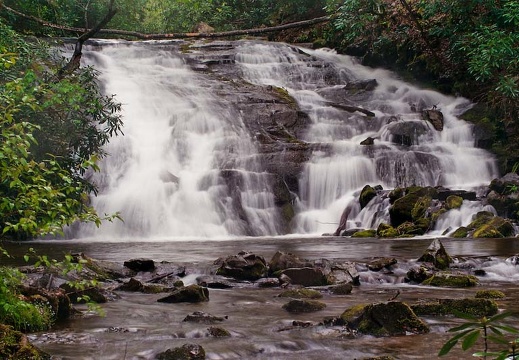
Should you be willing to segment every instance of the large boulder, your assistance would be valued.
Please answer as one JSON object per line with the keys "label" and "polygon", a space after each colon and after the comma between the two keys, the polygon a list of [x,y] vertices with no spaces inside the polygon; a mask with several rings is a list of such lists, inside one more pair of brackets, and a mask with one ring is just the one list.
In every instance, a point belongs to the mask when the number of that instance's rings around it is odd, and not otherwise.
{"label": "large boulder", "polygon": [[455,315],[455,312],[459,312],[479,317],[496,315],[498,311],[498,305],[494,300],[482,298],[463,298],[461,299],[441,299],[431,300],[412,305],[411,306],[412,310],[419,316],[430,315],[436,316],[441,315]]}
{"label": "large boulder", "polygon": [[197,344],[185,344],[180,347],[169,349],[165,351],[158,354],[155,359],[160,360],[204,360],[206,357],[205,351],[203,347]]}
{"label": "large boulder", "polygon": [[426,323],[419,319],[408,305],[404,303],[395,301],[371,304],[365,305],[357,305],[344,311],[341,316],[342,322],[350,328],[354,329],[363,334],[377,336],[391,336],[404,335],[410,333],[417,334],[421,334],[429,332],[429,328]]}
{"label": "large boulder", "polygon": [[434,239],[433,241],[417,261],[420,262],[428,262],[433,264],[437,269],[444,270],[448,268],[450,263],[454,262],[445,249],[443,245],[439,239]]}
{"label": "large boulder", "polygon": [[313,267],[305,267],[303,268],[291,268],[283,270],[281,274],[286,276],[290,279],[290,283],[295,285],[310,286],[321,286],[328,285],[328,280],[324,273],[322,269]]}
{"label": "large boulder", "polygon": [[311,262],[307,260],[303,260],[293,254],[277,251],[272,258],[268,264],[269,266],[269,272],[273,273],[290,268],[300,268],[312,266]]}
{"label": "large boulder", "polygon": [[406,189],[406,194],[403,196],[395,200],[392,206],[389,210],[391,224],[393,227],[397,227],[405,222],[412,222],[418,218],[424,216],[426,210],[430,203],[431,199],[437,196],[437,192],[434,188],[428,187],[411,187]]}
{"label": "large boulder", "polygon": [[472,287],[478,285],[478,281],[476,277],[471,275],[461,274],[456,274],[443,272],[434,274],[422,282],[422,285],[427,285],[439,287],[452,287],[457,288]]}
{"label": "large boulder", "polygon": [[497,216],[491,218],[480,226],[476,228],[472,235],[473,238],[495,238],[512,237],[515,233],[514,228],[510,221],[509,221]]}
{"label": "large boulder", "polygon": [[268,273],[268,269],[267,264],[264,258],[249,252],[242,252],[237,255],[230,256],[225,259],[215,274],[231,277],[240,280],[251,280],[253,281],[263,277],[266,277]]}
{"label": "large boulder", "polygon": [[124,266],[136,272],[146,272],[153,271],[155,268],[155,264],[153,260],[151,259],[146,259],[141,258],[137,259],[132,259],[124,262]]}
{"label": "large boulder", "polygon": [[361,191],[359,198],[360,205],[362,210],[373,198],[375,198],[377,194],[377,193],[375,189],[369,185],[366,185]]}
{"label": "large boulder", "polygon": [[322,310],[326,308],[326,304],[322,302],[315,300],[309,300],[305,299],[301,300],[300,299],[296,299],[290,301],[281,307],[288,312],[293,313],[305,313],[314,312]]}
{"label": "large boulder", "polygon": [[182,302],[195,303],[209,301],[209,292],[207,288],[202,287],[195,284],[180,288],[174,291],[169,295],[165,297],[157,299],[157,302],[172,303],[178,303]]}
{"label": "large boulder", "polygon": [[0,359],[39,360],[47,360],[52,359],[50,355],[40,350],[36,347],[32,345],[24,334],[18,331],[16,331],[11,327],[6,325],[0,324]]}

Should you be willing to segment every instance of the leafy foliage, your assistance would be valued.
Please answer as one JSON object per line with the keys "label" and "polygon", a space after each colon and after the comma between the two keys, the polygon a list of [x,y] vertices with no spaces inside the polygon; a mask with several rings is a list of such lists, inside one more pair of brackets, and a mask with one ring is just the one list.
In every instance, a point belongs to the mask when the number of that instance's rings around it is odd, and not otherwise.
{"label": "leafy foliage", "polygon": [[[102,220],[86,202],[88,193],[95,192],[95,186],[84,179],[85,172],[97,168],[95,162],[103,153],[102,146],[107,143],[110,137],[121,132],[122,123],[118,113],[120,106],[110,97],[102,97],[95,81],[95,72],[88,68],[57,82],[51,69],[60,64],[53,62],[48,50],[38,43],[28,44],[13,32],[0,23],[0,84],[0,139],[0,236],[23,239],[59,232],[65,226],[75,221],[91,221],[99,225]],[[114,217],[104,217],[109,220]]]}
{"label": "leafy foliage", "polygon": [[[462,349],[465,351],[471,348],[475,345],[479,338],[483,338],[484,344],[484,351],[474,353],[473,355],[483,357],[491,356],[498,360],[503,360],[507,358],[509,353],[508,345],[517,343],[515,341],[511,343],[506,339],[505,333],[519,334],[519,330],[514,327],[506,325],[500,322],[513,314],[506,312],[495,315],[489,318],[485,317],[480,318],[467,314],[455,312],[456,316],[467,321],[462,325],[449,329],[449,332],[456,332],[457,334],[447,341],[438,353],[438,356],[443,356],[449,353],[456,344],[460,341],[462,342]],[[508,346],[505,350],[494,352],[488,352],[488,341],[501,345]],[[515,353],[512,354],[513,358],[515,358]],[[513,351],[515,351],[515,346],[513,346]]]}

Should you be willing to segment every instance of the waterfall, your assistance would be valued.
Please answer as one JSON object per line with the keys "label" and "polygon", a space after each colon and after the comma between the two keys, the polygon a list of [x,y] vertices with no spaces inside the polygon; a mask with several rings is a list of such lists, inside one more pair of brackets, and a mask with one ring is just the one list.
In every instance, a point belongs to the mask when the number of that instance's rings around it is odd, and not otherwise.
{"label": "waterfall", "polygon": [[[250,41],[228,42],[218,48],[228,51],[217,62],[239,69],[242,79],[229,79],[227,74],[203,64],[192,66],[182,47],[183,42],[136,42],[101,41],[87,49],[84,57],[100,71],[100,80],[106,94],[114,94],[123,105],[124,135],[113,139],[105,149],[109,155],[99,164],[102,170],[90,178],[99,186],[99,195],[91,200],[99,214],[119,212],[124,221],[105,224],[99,229],[82,224],[71,236],[118,239],[228,238],[234,236],[274,236],[287,232],[280,223],[283,215],[274,195],[272,176],[259,158],[259,142],[248,124],[256,118],[238,106],[240,99],[229,99],[222,84],[252,84],[259,87],[275,87],[284,89],[296,100],[299,111],[305,113],[310,120],[305,132],[297,135],[299,141],[314,147],[298,178],[298,191],[292,195],[295,214],[290,231],[294,233],[317,234],[333,232],[345,208],[350,207],[349,227],[371,228],[388,219],[388,202],[373,203],[361,210],[357,200],[359,192],[365,184],[380,185],[385,189],[412,185],[445,187],[470,190],[488,183],[499,174],[494,158],[486,151],[475,147],[472,125],[457,117],[472,106],[468,100],[445,95],[403,82],[388,71],[361,66],[354,58],[337,54],[330,50],[308,50],[284,44]],[[438,131],[420,116],[425,109],[439,109],[443,115],[443,131]],[[466,204],[448,227],[464,221],[473,205]],[[375,143],[371,146],[360,145],[368,137]],[[206,55],[195,51],[202,60]]]}
{"label": "waterfall", "polygon": [[[473,189],[487,184],[499,174],[494,158],[486,151],[475,147],[472,125],[456,117],[472,106],[468,100],[444,95],[434,91],[418,88],[398,79],[388,71],[361,66],[353,57],[339,55],[327,49],[319,50],[300,49],[277,44],[248,44],[241,47],[238,59],[244,70],[244,78],[253,83],[270,84],[284,88],[296,99],[301,109],[309,114],[312,122],[304,140],[311,143],[329,143],[333,149],[331,154],[317,151],[306,165],[300,180],[302,210],[296,218],[296,231],[304,233],[332,233],[346,206],[351,205],[350,227],[374,228],[382,221],[388,222],[387,204],[373,204],[362,210],[356,205],[360,189],[365,185],[381,185],[386,189],[411,185],[428,186],[443,186],[456,189]],[[421,112],[426,109],[440,109],[444,117],[444,131],[436,131],[431,124],[421,119]],[[374,113],[375,117],[369,117],[363,112],[348,113],[336,105],[330,106],[331,102],[357,106]],[[363,146],[359,144],[368,137],[373,138],[375,146]],[[399,138],[405,143],[399,144]]]}
{"label": "waterfall", "polygon": [[244,160],[241,154],[254,154],[256,150],[249,136],[244,130],[241,116],[232,105],[213,95],[209,83],[189,68],[174,49],[145,43],[130,44],[110,41],[90,49],[86,54],[88,61],[100,71],[100,78],[105,93],[114,94],[123,106],[124,136],[113,138],[106,148],[108,155],[100,164],[101,172],[93,175],[92,180],[99,186],[99,195],[92,199],[92,204],[99,214],[119,212],[123,220],[105,224],[98,229],[91,226],[82,226],[73,236],[117,239],[140,238],[215,238],[235,235],[244,236],[274,235],[278,233],[275,219],[277,212],[267,178],[253,159]]}

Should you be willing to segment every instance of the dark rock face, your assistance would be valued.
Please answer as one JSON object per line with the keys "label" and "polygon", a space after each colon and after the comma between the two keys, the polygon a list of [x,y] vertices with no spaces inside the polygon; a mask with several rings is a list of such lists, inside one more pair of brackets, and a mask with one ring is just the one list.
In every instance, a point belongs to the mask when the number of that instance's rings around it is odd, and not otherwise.
{"label": "dark rock face", "polygon": [[209,301],[209,292],[207,288],[202,287],[198,285],[193,284],[186,287],[180,288],[174,291],[169,295],[165,297],[158,299],[157,302],[172,303],[177,303],[184,302],[195,303]]}
{"label": "dark rock face", "polygon": [[197,344],[185,344],[180,347],[169,349],[161,353],[157,354],[156,359],[159,360],[204,360],[206,357],[205,351],[203,347]]}
{"label": "dark rock face", "polygon": [[382,258],[378,258],[373,260],[367,264],[369,270],[374,271],[379,271],[385,268],[389,269],[391,266],[396,264],[397,260],[394,258],[388,258],[384,257]]}
{"label": "dark rock face", "polygon": [[395,301],[390,302],[364,305],[358,305],[346,310],[341,316],[342,322],[349,327],[358,331],[363,334],[367,334],[375,336],[392,336],[403,335],[407,333],[421,334],[429,332],[428,326],[420,319],[415,314],[407,304]]}
{"label": "dark rock face", "polygon": [[146,272],[153,271],[155,268],[155,264],[153,260],[149,259],[132,259],[124,262],[124,266],[134,271],[139,272]]}
{"label": "dark rock face", "polygon": [[361,191],[359,199],[360,204],[362,210],[376,195],[377,194],[375,189],[369,185],[366,185]]}
{"label": "dark rock face", "polygon": [[441,131],[443,130],[444,122],[443,114],[438,110],[434,109],[431,109],[427,110],[423,110],[422,115],[424,119],[429,121],[437,131]]}
{"label": "dark rock face", "polygon": [[282,274],[290,278],[290,283],[293,284],[305,286],[320,286],[327,285],[328,281],[325,275],[321,269],[315,268],[306,267],[302,268],[291,268],[283,270]]}
{"label": "dark rock face", "polygon": [[419,143],[419,137],[425,134],[430,131],[426,124],[420,121],[401,121],[392,123],[388,126],[388,130],[391,135],[391,141],[396,144],[405,146],[418,145]]}
{"label": "dark rock face", "polygon": [[217,275],[229,276],[239,280],[251,280],[253,281],[263,277],[266,277],[268,273],[268,268],[264,258],[248,252],[240,252],[239,254],[227,257],[223,262],[217,271]]}

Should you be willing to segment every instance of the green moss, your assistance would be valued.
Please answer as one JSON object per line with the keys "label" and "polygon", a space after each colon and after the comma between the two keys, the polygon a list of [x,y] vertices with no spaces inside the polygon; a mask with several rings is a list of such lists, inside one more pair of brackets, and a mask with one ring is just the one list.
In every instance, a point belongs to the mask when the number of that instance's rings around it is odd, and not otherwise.
{"label": "green moss", "polygon": [[450,234],[449,236],[453,238],[466,238],[468,235],[468,228],[464,227],[459,227],[459,228]]}
{"label": "green moss", "polygon": [[395,188],[395,189],[391,191],[388,195],[391,204],[393,204],[393,203],[404,195],[404,189],[400,188]]}
{"label": "green moss", "polygon": [[303,298],[310,299],[318,299],[323,297],[321,293],[318,291],[311,289],[290,289],[292,290],[287,290],[278,295],[280,297],[287,297],[299,299]]}
{"label": "green moss", "polygon": [[377,234],[379,237],[386,238],[395,238],[399,236],[399,234],[397,230],[390,225],[383,223],[381,223],[377,229]]}
{"label": "green moss", "polygon": [[431,214],[431,220],[433,223],[437,223],[436,222],[440,216],[446,213],[448,211],[444,208],[440,208],[440,209],[436,211]]}
{"label": "green moss", "polygon": [[453,315],[455,311],[479,317],[496,315],[498,311],[498,307],[494,300],[478,298],[466,298],[462,299],[441,299],[418,304],[412,305],[411,308],[417,315],[422,316],[431,315],[429,316],[449,315]]}
{"label": "green moss", "polygon": [[297,102],[289,93],[285,88],[278,87],[276,86],[272,86],[272,88],[276,93],[280,100],[287,104],[288,105],[294,110],[298,110],[298,106]]}
{"label": "green moss", "polygon": [[352,237],[357,238],[361,238],[376,237],[377,233],[377,231],[372,229],[368,229],[366,230],[358,231],[353,234]]}
{"label": "green moss", "polygon": [[505,237],[493,226],[488,224],[485,224],[476,229],[473,234],[473,238],[501,238]]}
{"label": "green moss", "polygon": [[376,190],[372,187],[370,185],[366,185],[361,191],[359,198],[361,209],[365,207],[375,196],[376,198]]}
{"label": "green moss", "polygon": [[347,309],[342,313],[340,317],[343,323],[347,325],[350,324],[354,323],[357,318],[363,313],[364,309],[367,305],[368,304],[359,304]]}
{"label": "green moss", "polygon": [[412,218],[415,221],[421,218],[423,218],[426,213],[427,210],[430,206],[432,199],[430,196],[422,196],[415,203],[411,212]]}
{"label": "green moss", "polygon": [[442,273],[438,273],[433,275],[427,279],[422,282],[422,285],[427,285],[439,287],[454,287],[459,288],[476,286],[478,283],[477,277],[470,275],[458,274]]}
{"label": "green moss", "polygon": [[452,195],[448,196],[445,202],[446,207],[448,210],[453,209],[457,209],[461,207],[463,202],[463,198],[459,196],[455,195]]}
{"label": "green moss", "polygon": [[501,299],[506,297],[506,295],[502,292],[498,290],[480,290],[476,292],[475,297],[475,298],[494,299]]}
{"label": "green moss", "polygon": [[12,327],[0,324],[0,358],[3,359],[36,360],[46,360],[50,359],[50,355],[47,354],[30,344],[25,335],[20,332],[13,330]]}
{"label": "green moss", "polygon": [[326,308],[326,304],[322,302],[315,300],[292,300],[282,306],[282,308],[288,312],[293,313],[303,313],[314,312],[322,310]]}
{"label": "green moss", "polygon": [[494,217],[494,214],[490,212],[486,211],[483,211],[479,212],[474,216],[473,221],[466,227],[473,230],[483,225],[489,221],[490,219]]}

